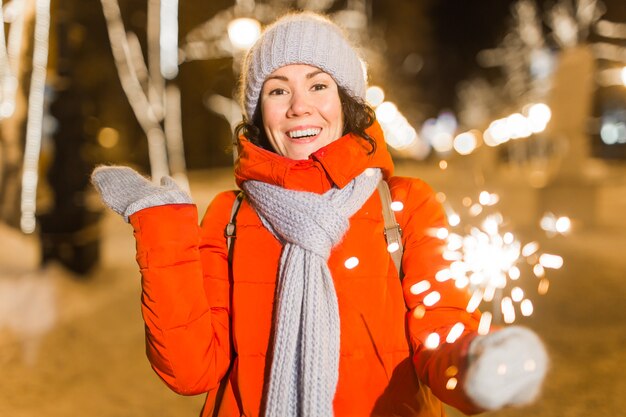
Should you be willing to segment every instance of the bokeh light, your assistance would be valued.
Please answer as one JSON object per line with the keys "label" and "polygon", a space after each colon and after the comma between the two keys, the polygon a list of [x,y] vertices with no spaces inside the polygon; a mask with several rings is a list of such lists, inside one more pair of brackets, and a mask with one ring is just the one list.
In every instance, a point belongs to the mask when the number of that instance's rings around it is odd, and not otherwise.
{"label": "bokeh light", "polygon": [[114,147],[118,144],[119,140],[119,133],[116,129],[109,127],[104,127],[98,132],[97,139],[99,144],[104,148],[110,149]]}
{"label": "bokeh light", "polygon": [[369,104],[374,108],[380,106],[384,101],[385,96],[384,92],[382,88],[377,86],[370,86],[366,92],[366,99]]}
{"label": "bokeh light", "polygon": [[478,140],[473,132],[463,132],[455,137],[453,143],[454,148],[459,154],[463,155],[467,155],[473,152],[476,148],[478,144]]}
{"label": "bokeh light", "polygon": [[545,130],[547,125],[551,118],[552,114],[551,109],[546,104],[542,103],[533,104],[528,108],[527,113],[528,122],[532,133],[539,133]]}
{"label": "bokeh light", "polygon": [[397,106],[391,102],[387,101],[382,103],[376,108],[375,113],[376,111],[376,116],[380,123],[389,123],[397,116],[398,112]]}
{"label": "bokeh light", "polygon": [[239,50],[247,50],[254,44],[259,37],[261,32],[261,25],[257,20],[249,18],[238,18],[231,21],[228,25],[227,32],[228,30],[228,36],[233,46]]}

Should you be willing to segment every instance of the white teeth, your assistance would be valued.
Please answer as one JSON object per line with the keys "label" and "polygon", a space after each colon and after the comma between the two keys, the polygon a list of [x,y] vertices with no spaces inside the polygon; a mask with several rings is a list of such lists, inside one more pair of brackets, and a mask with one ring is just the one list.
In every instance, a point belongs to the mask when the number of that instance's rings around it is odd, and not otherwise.
{"label": "white teeth", "polygon": [[310,136],[314,136],[320,133],[321,129],[317,128],[308,128],[310,129],[298,130],[288,132],[289,137],[294,138],[306,137]]}

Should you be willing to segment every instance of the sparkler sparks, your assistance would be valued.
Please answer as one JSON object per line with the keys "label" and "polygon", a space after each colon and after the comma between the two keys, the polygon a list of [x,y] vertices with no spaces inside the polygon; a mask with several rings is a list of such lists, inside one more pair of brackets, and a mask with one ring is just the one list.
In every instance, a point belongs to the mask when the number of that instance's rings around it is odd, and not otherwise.
{"label": "sparkler sparks", "polygon": [[[546,294],[549,284],[546,274],[546,269],[560,269],[564,260],[556,254],[540,253],[538,242],[522,243],[512,232],[503,230],[504,218],[499,212],[492,212],[491,208],[500,200],[497,194],[482,191],[476,199],[465,197],[464,202],[471,225],[461,221],[461,216],[450,208],[446,208],[451,229],[437,229],[432,231],[432,235],[446,242],[443,257],[451,262],[449,267],[438,272],[435,279],[440,282],[454,279],[455,287],[469,291],[471,295],[466,309],[469,313],[476,311],[482,303],[491,303],[491,312],[484,312],[479,327],[479,333],[487,334],[492,322],[510,324],[521,316],[527,317],[533,313],[533,303],[520,284],[523,269],[529,269],[537,280],[537,293],[541,295]],[[424,292],[429,289],[421,282],[411,289],[414,294]],[[564,232],[569,226],[568,220],[561,220],[560,227],[553,226],[554,231]],[[455,332],[451,331],[450,340],[455,339]],[[555,225],[557,219],[567,219],[553,217]],[[455,232],[462,227],[464,232]]]}
{"label": "sparkler sparks", "polygon": [[568,217],[564,216],[558,217],[551,213],[546,213],[540,221],[540,227],[545,231],[551,235],[558,234],[565,235],[571,231],[571,221]]}

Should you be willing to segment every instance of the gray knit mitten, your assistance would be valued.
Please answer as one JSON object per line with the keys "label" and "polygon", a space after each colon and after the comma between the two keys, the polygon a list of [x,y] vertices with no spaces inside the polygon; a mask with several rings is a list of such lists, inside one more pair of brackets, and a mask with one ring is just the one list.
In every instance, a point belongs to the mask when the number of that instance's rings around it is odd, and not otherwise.
{"label": "gray knit mitten", "polygon": [[91,177],[92,182],[99,193],[104,203],[115,212],[123,216],[126,222],[129,222],[129,216],[138,211],[146,208],[171,204],[192,204],[191,197],[176,184],[172,178],[167,176],[162,178],[160,186],[154,184],[129,167],[117,166],[101,166],[94,170]]}
{"label": "gray knit mitten", "polygon": [[548,364],[548,357],[544,345],[540,339],[532,330],[519,326],[511,326],[483,336],[479,336],[472,341],[469,348],[470,362],[464,386],[467,394],[476,404],[487,410],[494,410],[507,406],[520,406],[529,404],[536,399],[540,392],[542,383],[546,375]]}

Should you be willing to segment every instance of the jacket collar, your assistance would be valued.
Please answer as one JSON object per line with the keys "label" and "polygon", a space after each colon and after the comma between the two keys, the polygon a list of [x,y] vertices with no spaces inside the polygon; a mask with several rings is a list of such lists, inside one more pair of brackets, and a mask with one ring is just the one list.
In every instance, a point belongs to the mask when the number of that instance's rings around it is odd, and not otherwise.
{"label": "jacket collar", "polygon": [[376,141],[377,149],[373,154],[368,155],[369,147],[364,140],[352,134],[348,134],[318,150],[306,160],[293,160],[256,146],[243,137],[239,137],[239,155],[235,168],[235,176],[237,185],[241,188],[243,182],[249,180],[256,180],[295,190],[323,193],[333,187],[343,188],[354,178],[368,168],[381,168],[385,179],[393,174],[393,163],[385,143],[382,131],[379,124],[376,122],[365,131]]}

